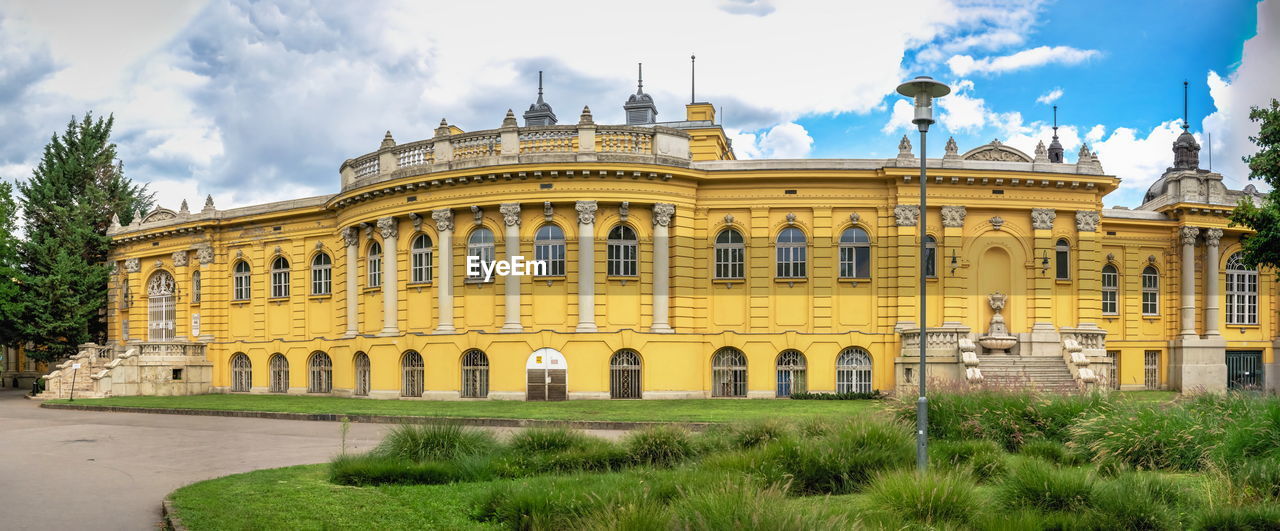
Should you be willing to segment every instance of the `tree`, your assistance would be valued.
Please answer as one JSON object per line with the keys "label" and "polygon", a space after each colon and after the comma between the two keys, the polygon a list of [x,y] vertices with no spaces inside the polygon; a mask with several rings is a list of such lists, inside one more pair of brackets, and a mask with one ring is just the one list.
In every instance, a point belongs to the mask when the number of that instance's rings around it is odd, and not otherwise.
{"label": "tree", "polygon": [[1250,169],[1250,179],[1262,180],[1272,188],[1263,198],[1260,205],[1256,205],[1247,197],[1235,208],[1231,217],[1231,223],[1252,229],[1254,233],[1242,238],[1243,260],[1251,266],[1262,265],[1280,269],[1280,102],[1273,98],[1269,107],[1252,107],[1249,116],[1252,121],[1261,123],[1258,135],[1248,138],[1260,148],[1258,152],[1243,159]]}
{"label": "tree", "polygon": [[110,245],[106,233],[114,214],[124,223],[131,222],[135,212],[148,210],[155,201],[144,185],[136,185],[126,178],[110,136],[114,117],[95,119],[90,112],[78,123],[73,116],[63,135],[52,135],[30,180],[19,185],[26,238],[19,247],[24,276],[21,336],[33,344],[27,355],[34,359],[48,361],[74,354],[78,344],[89,341],[103,341],[106,330],[105,314],[110,266],[106,263]]}
{"label": "tree", "polygon": [[22,291],[23,280],[18,253],[19,242],[16,225],[18,210],[17,204],[13,196],[13,185],[7,181],[0,181],[0,345],[16,347],[22,343],[23,302]]}

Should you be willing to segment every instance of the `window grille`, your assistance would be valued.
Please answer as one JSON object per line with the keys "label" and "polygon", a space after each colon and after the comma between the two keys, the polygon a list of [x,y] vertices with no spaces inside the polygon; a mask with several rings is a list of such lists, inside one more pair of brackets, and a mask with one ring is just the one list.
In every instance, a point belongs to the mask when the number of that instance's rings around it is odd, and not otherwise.
{"label": "window grille", "polygon": [[248,356],[243,353],[237,353],[231,358],[232,372],[232,392],[249,392],[252,388],[252,379],[251,362]]}
{"label": "window grille", "polygon": [[639,355],[633,350],[626,349],[616,352],[613,356],[610,363],[610,393],[612,399],[638,399],[642,397],[641,378],[641,361]]}
{"label": "window grille", "polygon": [[424,362],[422,357],[418,352],[410,350],[404,353],[402,360],[402,396],[411,397],[422,397],[424,390]]}
{"label": "window grille", "polygon": [[369,357],[363,352],[357,352],[355,356],[355,382],[354,395],[359,396],[368,396],[370,390],[371,366]]}
{"label": "window grille", "polygon": [[289,365],[287,359],[282,355],[277,353],[272,356],[269,361],[270,378],[269,387],[269,392],[274,393],[287,393],[289,386]]}
{"label": "window grille", "polygon": [[308,366],[309,372],[308,393],[328,393],[332,391],[332,365],[331,358],[326,354],[322,352],[316,352],[311,356]]}
{"label": "window grille", "polygon": [[166,271],[162,270],[154,273],[148,283],[148,304],[149,308],[148,335],[148,341],[173,341],[176,336],[176,319],[175,284],[172,275]]}
{"label": "window grille", "polygon": [[779,354],[776,367],[777,385],[776,395],[781,398],[789,397],[793,393],[803,393],[807,391],[806,378],[806,361],[803,354],[795,350],[787,350]]}
{"label": "window grille", "polygon": [[1114,350],[1110,350],[1106,352],[1106,356],[1111,362],[1106,371],[1107,384],[1111,390],[1120,390],[1120,371],[1119,367],[1120,355],[1120,351]]}
{"label": "window grille", "polygon": [[855,347],[850,347],[843,350],[837,358],[837,393],[868,393],[872,391],[872,361],[870,355],[863,349]]}
{"label": "window grille", "polygon": [[745,397],[747,393],[747,367],[745,355],[739,350],[729,347],[725,347],[716,352],[713,358],[713,397]]}
{"label": "window grille", "polygon": [[201,272],[196,270],[192,275],[191,285],[192,287],[191,299],[192,303],[197,304],[201,302],[202,285]]}
{"label": "window grille", "polygon": [[487,398],[489,387],[489,361],[485,352],[475,349],[466,352],[463,358],[462,381],[462,397],[467,398]]}
{"label": "window grille", "polygon": [[1160,388],[1159,372],[1160,368],[1160,359],[1161,351],[1157,350],[1148,350],[1144,352],[1144,385],[1146,389],[1155,390]]}

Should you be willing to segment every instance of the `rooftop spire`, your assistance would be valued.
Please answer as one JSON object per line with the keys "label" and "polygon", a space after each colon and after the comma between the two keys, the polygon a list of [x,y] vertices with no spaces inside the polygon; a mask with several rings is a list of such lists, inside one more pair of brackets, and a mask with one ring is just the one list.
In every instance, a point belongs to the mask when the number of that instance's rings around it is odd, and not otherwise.
{"label": "rooftop spire", "polygon": [[1188,119],[1188,82],[1184,79],[1184,96],[1183,94],[1184,117],[1182,127],[1184,132],[1188,132],[1189,128]]}
{"label": "rooftop spire", "polygon": [[526,123],[526,127],[531,126],[544,126],[555,125],[557,120],[555,115],[550,105],[544,101],[543,90],[543,73],[540,69],[538,73],[538,94],[536,103],[530,105],[529,110],[523,114]]}
{"label": "rooftop spire", "polygon": [[1054,104],[1053,109],[1053,133],[1050,145],[1047,151],[1049,161],[1055,163],[1064,163],[1064,149],[1059,140],[1058,134],[1057,111],[1058,107]]}
{"label": "rooftop spire", "polygon": [[691,99],[690,103],[696,103],[696,55],[691,55]]}
{"label": "rooftop spire", "polygon": [[624,105],[624,110],[627,125],[650,124],[655,123],[657,113],[656,106],[651,96],[643,92],[642,63],[638,63],[638,85],[637,92],[629,97],[627,101]]}

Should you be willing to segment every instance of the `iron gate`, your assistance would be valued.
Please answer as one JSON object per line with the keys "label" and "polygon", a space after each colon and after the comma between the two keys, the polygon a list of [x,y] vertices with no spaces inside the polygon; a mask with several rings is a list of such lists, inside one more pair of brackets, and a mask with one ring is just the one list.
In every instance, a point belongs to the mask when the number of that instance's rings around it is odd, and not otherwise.
{"label": "iron gate", "polygon": [[1262,382],[1262,351],[1226,351],[1227,377],[1228,389],[1240,389],[1245,390],[1260,389]]}

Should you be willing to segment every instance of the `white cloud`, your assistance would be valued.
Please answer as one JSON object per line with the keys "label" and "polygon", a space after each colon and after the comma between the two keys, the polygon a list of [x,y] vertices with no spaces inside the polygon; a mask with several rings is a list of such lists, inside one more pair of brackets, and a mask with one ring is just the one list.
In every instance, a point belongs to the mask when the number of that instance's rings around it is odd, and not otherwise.
{"label": "white cloud", "polygon": [[740,132],[733,135],[735,152],[741,159],[772,158],[782,159],[806,157],[811,151],[813,140],[804,127],[791,121],[773,127],[767,131],[759,134]]}
{"label": "white cloud", "polygon": [[1049,105],[1061,98],[1064,93],[1062,89],[1059,87],[1051,90],[1037,97],[1036,102],[1042,104]]}
{"label": "white cloud", "polygon": [[723,0],[720,9],[728,13],[735,14],[742,14],[756,16],[765,16],[777,10],[772,4],[770,0]]}
{"label": "white cloud", "polygon": [[987,108],[984,99],[971,96],[974,86],[973,81],[963,80],[955,84],[955,89],[953,93],[936,101],[941,110],[938,119],[950,131],[957,133],[974,132],[982,128],[987,124],[990,113]]}
{"label": "white cloud", "polygon": [[1041,46],[1002,56],[976,59],[968,55],[956,55],[947,60],[947,64],[954,74],[961,76],[973,74],[995,74],[1052,64],[1074,65],[1095,57],[1101,53],[1096,50],[1083,50],[1067,46]]}
{"label": "white cloud", "polygon": [[1124,127],[1116,128],[1107,138],[1092,145],[1104,167],[1104,171],[1122,179],[1119,192],[1108,198],[1108,204],[1126,204],[1135,205],[1141,202],[1141,195],[1173,162],[1172,144],[1181,131],[1180,120],[1173,119],[1161,123],[1142,136],[1138,130]]}
{"label": "white cloud", "polygon": [[886,134],[890,134],[902,130],[911,130],[916,127],[911,123],[914,116],[914,109],[913,104],[904,99],[898,99],[894,101],[890,118],[882,128],[881,131]]}
{"label": "white cloud", "polygon": [[[1280,71],[1275,65],[1280,64],[1280,6],[1276,0],[1268,0],[1257,4],[1257,35],[1245,42],[1241,62],[1235,71],[1225,77],[1211,71],[1206,78],[1216,110],[1202,121],[1202,128],[1212,135],[1213,168],[1223,174],[1225,184],[1236,189],[1243,188],[1248,182],[1249,170],[1242,160],[1243,156],[1255,153],[1258,149],[1247,137],[1257,135],[1260,126],[1248,119],[1249,107],[1269,105],[1272,98],[1280,97],[1275,87],[1280,86]],[[1201,165],[1207,166],[1208,145],[1201,150]],[[1263,181],[1253,181],[1256,186],[1265,187]]]}

